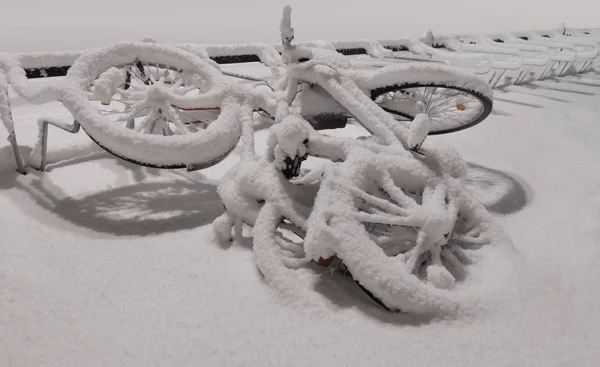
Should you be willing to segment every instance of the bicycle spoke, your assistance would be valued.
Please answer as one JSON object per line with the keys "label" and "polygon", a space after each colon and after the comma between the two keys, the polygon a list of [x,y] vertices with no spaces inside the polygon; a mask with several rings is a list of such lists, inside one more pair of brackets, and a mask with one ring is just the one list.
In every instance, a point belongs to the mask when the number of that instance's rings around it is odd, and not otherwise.
{"label": "bicycle spoke", "polygon": [[159,63],[154,63],[155,67],[156,74],[155,78],[156,82],[160,82],[161,81],[160,68],[158,64]]}
{"label": "bicycle spoke", "polygon": [[426,113],[429,113],[432,108],[438,103],[443,96],[447,93],[448,89],[449,88],[444,88],[441,94],[438,95],[438,97],[435,102],[429,104],[427,110],[426,108]]}
{"label": "bicycle spoke", "polygon": [[179,69],[171,81],[169,82],[171,85],[172,86],[178,82],[180,79],[181,81],[181,76],[183,71]]}
{"label": "bicycle spoke", "polygon": [[144,67],[147,72],[147,78],[149,78],[150,84],[156,84],[156,80],[149,65],[144,65]]}
{"label": "bicycle spoke", "polygon": [[434,94],[436,90],[437,92],[437,87],[433,87],[428,99],[427,103],[425,105],[425,111],[424,111],[426,114],[431,103],[432,98],[433,100],[433,96]]}
{"label": "bicycle spoke", "polygon": [[165,113],[169,114],[167,116],[171,121],[183,135],[188,134],[189,132],[185,127],[184,123],[179,119],[178,114],[175,110],[175,109],[171,107],[168,112]]}
{"label": "bicycle spoke", "polygon": [[141,123],[137,125],[134,130],[137,132],[141,132],[150,122],[154,121],[158,118],[159,118],[157,113],[153,111],[153,112],[144,118]]}

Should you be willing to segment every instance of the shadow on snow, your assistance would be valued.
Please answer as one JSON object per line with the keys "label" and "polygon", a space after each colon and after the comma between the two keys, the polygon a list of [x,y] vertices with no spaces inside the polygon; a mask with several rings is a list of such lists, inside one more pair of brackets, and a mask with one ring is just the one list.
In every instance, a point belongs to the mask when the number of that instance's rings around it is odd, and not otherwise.
{"label": "shadow on snow", "polygon": [[[150,181],[150,176],[160,176],[159,170],[138,166],[119,160],[118,165],[125,165],[135,182],[131,184],[100,191],[83,197],[71,197],[60,187],[54,184],[47,173],[29,169],[27,175],[23,176],[15,170],[10,147],[3,147],[0,151],[0,157],[2,164],[0,168],[0,189],[14,188],[24,193],[38,205],[54,215],[79,227],[83,227],[101,233],[107,233],[119,236],[144,236],[194,228],[209,224],[222,213],[223,207],[214,184],[196,181],[183,175],[172,175],[168,180]],[[76,158],[68,162],[61,162],[52,166],[54,168],[68,164],[109,156],[106,152],[93,152]],[[40,216],[39,210],[30,210],[29,214]]]}

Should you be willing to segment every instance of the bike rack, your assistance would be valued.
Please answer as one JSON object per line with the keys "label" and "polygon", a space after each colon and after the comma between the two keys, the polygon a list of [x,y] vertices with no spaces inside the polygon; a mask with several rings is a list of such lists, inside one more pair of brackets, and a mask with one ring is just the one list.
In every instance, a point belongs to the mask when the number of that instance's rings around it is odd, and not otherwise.
{"label": "bike rack", "polygon": [[596,39],[600,38],[600,28],[579,28],[567,27],[562,24],[559,27],[559,33],[563,34],[567,36],[578,36],[591,39],[595,37]]}
{"label": "bike rack", "polygon": [[[529,31],[527,32],[521,32],[517,33],[517,36],[527,38],[536,42],[540,42],[543,44],[549,43],[553,45],[567,45],[574,47],[575,55],[575,59],[571,66],[574,67],[577,73],[584,72],[587,68],[588,64],[598,56],[598,45],[593,42],[582,40],[577,37],[569,37],[558,34],[558,32],[539,32]],[[575,66],[579,64],[579,68]]]}
{"label": "bike rack", "polygon": [[44,172],[47,165],[47,150],[48,128],[49,125],[52,125],[72,134],[76,134],[80,131],[81,125],[75,120],[71,125],[49,118],[42,118],[38,120],[38,125],[40,126],[41,142],[41,146],[36,146],[31,154],[32,157],[40,155],[40,163],[37,170]]}
{"label": "bike rack", "polygon": [[472,37],[463,37],[437,36],[430,39],[431,44],[435,47],[448,49],[458,53],[475,54],[484,54],[489,56],[491,64],[488,83],[494,88],[500,81],[507,71],[512,70],[522,70],[524,62],[518,50],[514,49],[494,47],[482,42],[477,42],[476,38]]}
{"label": "bike rack", "polygon": [[[600,60],[600,31],[594,33],[592,29],[586,31],[586,29],[567,28],[562,25],[557,29],[553,29],[536,31],[534,32],[545,38],[555,38],[565,42],[569,42],[576,45],[581,44],[582,48],[590,47],[589,50],[579,49],[577,50],[587,56],[588,56],[588,63],[583,65],[582,70],[585,71],[596,61]],[[598,49],[597,54],[593,57],[593,48]],[[590,51],[589,55],[585,54],[585,51]]]}
{"label": "bike rack", "polygon": [[[564,76],[576,60],[576,51],[575,47],[569,44],[561,43],[553,43],[545,41],[531,41],[525,36],[518,37],[513,34],[507,33],[495,34],[485,36],[488,42],[492,42],[501,47],[513,47],[528,55],[525,63],[530,65],[530,71],[534,68],[542,68],[541,73],[537,76],[537,80],[546,78],[553,69],[557,71],[558,76]],[[523,82],[523,77],[519,82]]]}
{"label": "bike rack", "polygon": [[452,50],[441,47],[433,47],[419,40],[404,39],[398,40],[384,40],[379,42],[386,48],[393,51],[393,58],[397,59],[413,61],[423,61],[443,63],[449,66],[468,70],[476,74],[483,75],[488,73],[492,67],[492,63],[489,55],[479,54],[471,54],[456,52]]}
{"label": "bike rack", "polygon": [[513,45],[530,45],[536,47],[540,47],[546,51],[546,55],[550,58],[550,66],[540,75],[540,79],[547,77],[550,72],[554,70],[556,71],[558,76],[564,76],[577,60],[577,52],[576,47],[571,44],[563,42],[553,42],[542,39],[543,40],[538,40],[533,35],[528,32],[517,32],[515,33],[507,33],[492,35],[495,42],[499,39],[506,43]]}

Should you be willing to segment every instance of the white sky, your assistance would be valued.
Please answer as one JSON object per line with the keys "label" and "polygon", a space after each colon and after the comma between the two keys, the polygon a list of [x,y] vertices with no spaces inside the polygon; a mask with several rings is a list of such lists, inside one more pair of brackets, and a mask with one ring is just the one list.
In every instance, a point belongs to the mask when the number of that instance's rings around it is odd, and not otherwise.
{"label": "white sky", "polygon": [[140,39],[144,35],[151,35],[161,42],[227,43],[258,42],[276,42],[279,18],[282,7],[289,3],[293,8],[293,23],[298,40],[371,38],[375,39],[413,37],[420,35],[424,29],[430,27],[437,33],[489,32],[494,31],[552,28],[564,21],[568,26],[600,26],[600,22],[591,0],[572,0],[567,3],[554,1],[507,0],[503,1],[463,0],[404,1],[400,0],[298,0],[290,1],[268,0],[194,0],[168,0],[163,3],[153,0],[1,0],[0,35],[0,51],[8,52],[77,49],[100,46],[115,41]]}

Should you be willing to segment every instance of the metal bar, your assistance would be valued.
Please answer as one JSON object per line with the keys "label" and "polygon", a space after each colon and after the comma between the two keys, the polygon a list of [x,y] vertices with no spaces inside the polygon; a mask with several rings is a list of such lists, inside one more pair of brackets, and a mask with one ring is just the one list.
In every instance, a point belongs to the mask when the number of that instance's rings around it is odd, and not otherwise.
{"label": "metal bar", "polygon": [[18,146],[15,132],[13,131],[14,132],[10,133],[7,139],[10,143],[12,147],[15,158],[16,163],[18,172],[24,175],[27,173],[25,167],[22,157],[20,153],[20,150]]}
{"label": "metal bar", "polygon": [[499,82],[506,72],[508,70],[504,69],[497,75],[495,82],[490,86],[494,89]]}
{"label": "metal bar", "polygon": [[48,126],[52,125],[72,134],[78,133],[80,129],[80,125],[75,119],[72,125],[68,125],[64,126],[53,121],[45,119],[38,120],[39,127],[42,131],[40,138],[41,140],[41,161],[39,166],[37,169],[40,171],[44,171],[46,167],[47,163],[47,148],[48,130]]}
{"label": "metal bar", "polygon": [[263,79],[250,76],[242,74],[230,72],[222,70],[221,69],[221,73],[227,76],[243,79],[251,81],[262,82],[267,82],[267,81]]}
{"label": "metal bar", "polygon": [[[15,159],[16,164],[18,172],[22,174],[26,174],[25,164],[24,164],[17,141],[16,134],[14,130],[14,122],[12,116],[10,104],[10,100],[7,88],[2,88],[3,89],[0,93],[0,111],[4,110],[4,113],[0,113],[0,119],[3,119],[2,123],[6,128],[9,134],[7,139],[11,145]],[[0,76],[4,82],[5,81],[3,73]]]}
{"label": "metal bar", "polygon": [[533,67],[530,65],[524,68],[523,69],[515,81],[514,85],[518,85],[522,83],[529,73]]}

